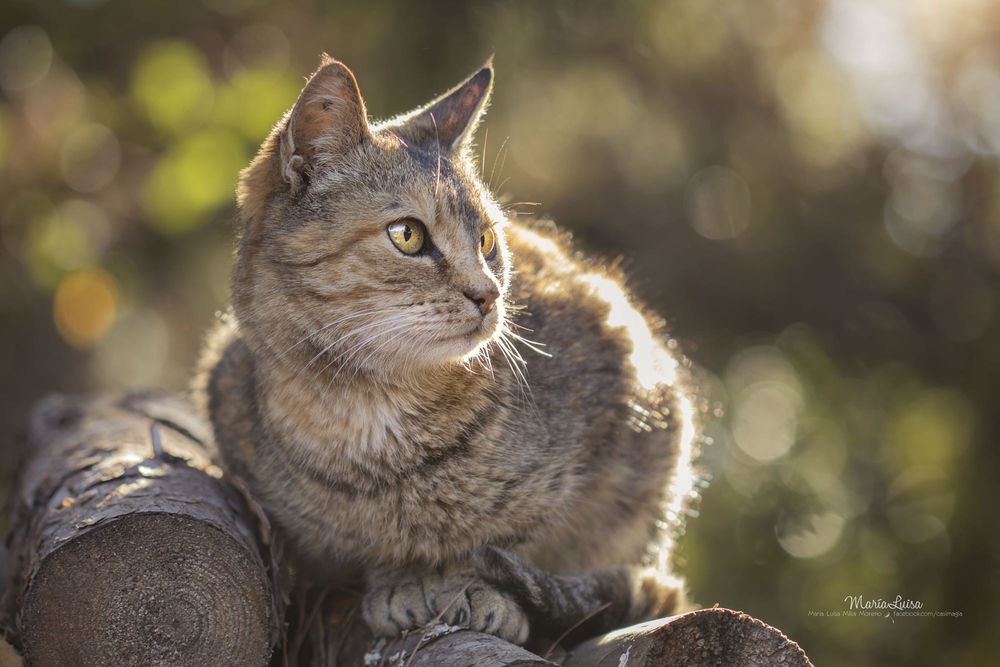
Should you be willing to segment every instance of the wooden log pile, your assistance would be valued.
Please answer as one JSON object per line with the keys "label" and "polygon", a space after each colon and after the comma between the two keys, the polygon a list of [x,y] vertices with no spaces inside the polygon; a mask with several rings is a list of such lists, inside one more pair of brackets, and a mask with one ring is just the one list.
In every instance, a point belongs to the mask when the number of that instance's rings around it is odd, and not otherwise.
{"label": "wooden log pile", "polygon": [[135,392],[123,395],[88,399],[53,395],[38,404],[30,418],[26,443],[31,455],[17,477],[7,547],[7,578],[0,619],[9,646],[21,653],[27,665],[318,665],[571,665],[810,665],[803,651],[780,632],[747,615],[724,609],[706,609],[621,630],[574,647],[522,648],[488,635],[442,625],[394,639],[374,641],[357,612],[355,592],[330,592],[300,581],[293,585],[266,517],[238,481],[226,476],[211,458],[209,428],[184,399],[161,392]]}

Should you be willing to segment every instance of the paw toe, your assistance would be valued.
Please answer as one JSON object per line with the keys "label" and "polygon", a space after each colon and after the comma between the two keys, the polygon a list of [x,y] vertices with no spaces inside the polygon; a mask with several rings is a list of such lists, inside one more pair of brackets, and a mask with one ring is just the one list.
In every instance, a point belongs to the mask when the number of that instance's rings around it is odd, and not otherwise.
{"label": "paw toe", "polygon": [[418,627],[427,623],[433,617],[429,610],[419,581],[409,581],[392,586],[376,587],[369,591],[363,600],[362,609],[365,621],[376,636],[395,636],[404,630]]}
{"label": "paw toe", "polygon": [[499,591],[489,586],[474,586],[469,592],[472,614],[469,625],[472,629],[495,635],[513,643],[523,644],[528,635],[528,625],[526,615],[517,603]]}

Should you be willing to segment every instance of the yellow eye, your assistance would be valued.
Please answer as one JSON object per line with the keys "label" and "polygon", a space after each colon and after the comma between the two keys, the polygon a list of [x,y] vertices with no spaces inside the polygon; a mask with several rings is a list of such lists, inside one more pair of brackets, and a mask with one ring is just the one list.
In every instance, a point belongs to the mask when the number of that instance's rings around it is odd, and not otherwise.
{"label": "yellow eye", "polygon": [[409,255],[417,254],[422,250],[425,244],[426,232],[424,224],[414,219],[406,219],[391,223],[387,227],[388,236],[395,246],[402,252]]}
{"label": "yellow eye", "polygon": [[494,231],[490,228],[486,228],[480,238],[480,245],[482,254],[488,259],[492,258],[496,248],[496,239]]}

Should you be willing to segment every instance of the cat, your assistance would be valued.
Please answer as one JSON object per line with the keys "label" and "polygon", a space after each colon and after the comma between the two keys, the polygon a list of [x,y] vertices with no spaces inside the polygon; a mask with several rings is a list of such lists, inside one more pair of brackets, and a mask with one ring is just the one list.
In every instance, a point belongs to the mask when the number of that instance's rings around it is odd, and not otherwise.
{"label": "cat", "polygon": [[693,492],[692,458],[697,436],[688,364],[655,333],[659,325],[636,306],[613,270],[574,255],[566,236],[550,225],[511,221],[478,176],[470,145],[493,87],[492,59],[463,83],[410,113],[372,126],[352,71],[326,54],[291,109],[279,120],[241,176],[237,193],[242,225],[233,278],[233,308],[208,338],[196,386],[227,469],[243,478],[292,547],[304,577],[365,581],[363,616],[376,635],[391,636],[436,618],[523,644],[531,632],[554,632],[600,610],[608,627],[673,613],[685,604],[682,580],[669,570],[671,550]]}

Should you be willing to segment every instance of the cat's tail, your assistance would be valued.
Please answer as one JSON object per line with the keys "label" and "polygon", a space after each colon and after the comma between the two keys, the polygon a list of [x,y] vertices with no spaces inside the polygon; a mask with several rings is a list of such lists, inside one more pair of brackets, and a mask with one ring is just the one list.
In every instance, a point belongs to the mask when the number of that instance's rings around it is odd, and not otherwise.
{"label": "cat's tail", "polygon": [[682,581],[651,568],[643,569],[624,566],[592,571],[578,576],[556,576],[526,563],[512,554],[496,547],[489,546],[478,549],[475,559],[477,575],[516,598],[531,619],[532,635],[538,630],[551,637],[572,633],[574,637],[592,636],[646,620],[681,613],[688,608]]}

